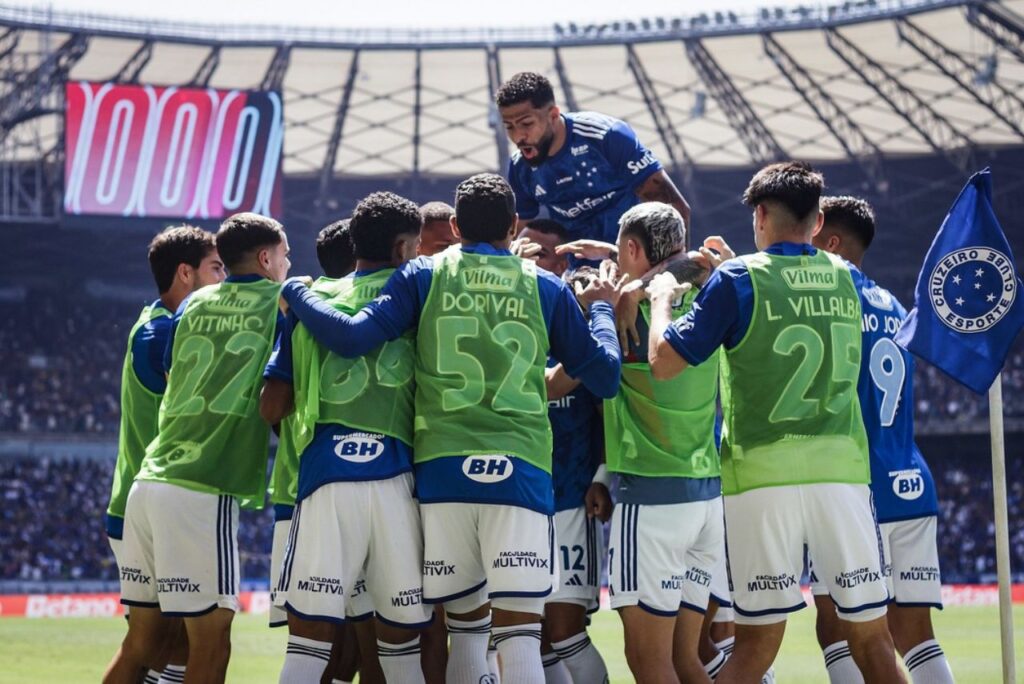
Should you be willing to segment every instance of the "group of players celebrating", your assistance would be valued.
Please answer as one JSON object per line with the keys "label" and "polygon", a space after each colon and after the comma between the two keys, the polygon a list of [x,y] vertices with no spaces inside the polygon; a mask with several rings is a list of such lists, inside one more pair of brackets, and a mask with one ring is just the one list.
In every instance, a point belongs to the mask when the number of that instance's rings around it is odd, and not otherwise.
{"label": "group of players celebrating", "polygon": [[[239,607],[238,510],[273,503],[275,514],[271,622],[289,628],[281,682],[350,682],[358,666],[361,682],[483,684],[598,684],[609,680],[604,661],[586,633],[607,565],[610,602],[622,619],[626,660],[638,683],[771,681],[788,614],[804,606],[799,578],[809,562],[825,665],[832,683],[905,681],[894,655],[899,651],[915,683],[954,681],[931,627],[930,608],[941,606],[936,540],[936,496],[927,466],[913,442],[912,358],[891,341],[907,313],[895,298],[859,270],[876,228],[868,203],[852,197],[822,197],[823,177],[803,162],[774,163],[755,173],[742,198],[752,211],[756,252],[737,257],[719,236],[689,251],[689,205],[626,123],[594,112],[562,113],[544,76],[521,72],[500,87],[495,101],[517,152],[506,175],[477,174],[458,185],[453,208],[439,201],[420,207],[390,192],[372,193],[346,218],[321,230],[316,247],[324,278],[289,280],[289,239],[275,220],[249,213],[231,216],[215,235],[190,227],[169,228],[154,239],[148,255],[160,294],[130,332],[122,379],[122,422],[107,526],[129,615],[127,635],[105,674],[108,682],[220,682],[227,672],[232,618]],[[268,488],[267,465],[271,425],[279,440]],[[606,557],[602,523],[612,520]]]}

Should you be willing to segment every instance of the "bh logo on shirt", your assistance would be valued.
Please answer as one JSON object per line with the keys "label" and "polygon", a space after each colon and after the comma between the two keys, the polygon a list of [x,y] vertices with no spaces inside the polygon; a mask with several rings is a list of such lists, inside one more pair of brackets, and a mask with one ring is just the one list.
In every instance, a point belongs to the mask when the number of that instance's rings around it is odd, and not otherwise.
{"label": "bh logo on shirt", "polygon": [[462,468],[465,475],[474,481],[487,484],[499,482],[510,477],[514,469],[512,460],[504,455],[488,455],[484,456],[470,456],[464,460]]}
{"label": "bh logo on shirt", "polygon": [[907,470],[890,472],[888,476],[893,477],[893,491],[899,498],[910,501],[918,499],[923,494],[924,488],[924,481],[920,474],[920,469]]}
{"label": "bh logo on shirt", "polygon": [[356,463],[367,463],[376,459],[383,453],[384,449],[382,435],[362,432],[347,435],[339,439],[334,448],[335,454],[341,459]]}

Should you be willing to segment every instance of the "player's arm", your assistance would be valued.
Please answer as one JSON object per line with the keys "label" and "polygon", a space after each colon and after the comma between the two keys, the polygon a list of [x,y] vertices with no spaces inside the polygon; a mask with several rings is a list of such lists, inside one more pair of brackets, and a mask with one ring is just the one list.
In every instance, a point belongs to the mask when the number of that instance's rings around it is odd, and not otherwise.
{"label": "player's arm", "polygon": [[674,377],[687,368],[687,362],[664,338],[665,333],[671,323],[671,306],[673,301],[681,297],[693,286],[689,283],[679,283],[671,273],[661,273],[654,278],[646,290],[650,301],[650,325],[648,347],[648,360],[652,375],[656,379],[662,380]]}
{"label": "player's arm", "polygon": [[561,399],[579,386],[580,381],[570,376],[566,373],[561,363],[545,370],[545,383],[547,388],[548,400],[554,400]]}
{"label": "player's arm", "polygon": [[621,371],[621,353],[614,322],[614,307],[621,293],[623,281],[617,279],[610,262],[603,262],[601,268],[601,276],[593,281],[579,297],[589,307],[589,326],[571,290],[563,283],[557,281],[556,299],[549,326],[549,338],[552,355],[563,364],[567,373],[578,379],[595,395],[602,398],[613,398],[618,391]]}
{"label": "player's arm", "polygon": [[610,477],[606,467],[606,455],[603,431],[603,407],[600,403],[595,408],[596,415],[594,430],[594,444],[598,446],[599,463],[591,483],[585,495],[585,509],[588,517],[596,517],[602,522],[607,522],[611,517],[613,510],[613,503],[610,492]]}
{"label": "player's arm", "polygon": [[132,341],[132,352],[131,359],[133,371],[140,382],[151,392],[155,394],[164,394],[166,387],[166,376],[164,368],[164,357],[168,344],[171,328],[171,318],[156,318],[138,329]]}
{"label": "player's arm", "polygon": [[691,222],[691,211],[688,203],[664,169],[661,169],[650,176],[637,187],[636,195],[645,201],[656,201],[672,205],[682,216],[687,227],[687,238],[690,234]]}
{"label": "player's arm", "polygon": [[282,290],[282,296],[287,302],[291,310],[318,342],[342,357],[354,358],[367,354],[387,342],[397,338],[417,324],[420,302],[415,281],[417,272],[407,263],[393,274],[384,287],[380,296],[354,315],[347,315],[325,302],[302,283],[294,279],[287,280]]}
{"label": "player's arm", "polygon": [[275,425],[294,411],[294,400],[291,334],[296,322],[294,315],[289,315],[280,330],[276,344],[264,372],[264,384],[260,394],[259,410],[261,418],[270,425]]}

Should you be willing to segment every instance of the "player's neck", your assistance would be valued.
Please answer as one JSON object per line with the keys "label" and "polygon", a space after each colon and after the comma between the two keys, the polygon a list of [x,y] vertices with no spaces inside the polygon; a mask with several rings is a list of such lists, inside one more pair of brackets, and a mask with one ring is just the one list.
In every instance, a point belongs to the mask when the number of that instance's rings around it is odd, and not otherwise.
{"label": "player's neck", "polygon": [[565,119],[560,115],[554,126],[554,135],[551,146],[548,152],[548,157],[554,157],[562,149],[566,142],[567,138],[567,129]]}
{"label": "player's neck", "polygon": [[358,272],[375,271],[387,268],[392,268],[396,266],[390,261],[380,261],[365,259],[356,259],[355,270]]}

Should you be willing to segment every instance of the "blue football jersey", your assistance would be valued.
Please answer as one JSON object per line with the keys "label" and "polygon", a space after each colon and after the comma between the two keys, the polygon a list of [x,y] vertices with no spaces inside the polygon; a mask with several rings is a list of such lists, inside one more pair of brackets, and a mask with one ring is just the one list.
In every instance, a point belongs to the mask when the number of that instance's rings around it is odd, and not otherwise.
{"label": "blue football jersey", "polygon": [[913,355],[892,341],[907,315],[906,310],[891,293],[851,266],[850,270],[861,297],[863,342],[861,371],[857,388],[869,444],[873,496],[878,522],[889,522],[937,514],[938,509],[936,493],[931,473],[914,440],[913,419]]}
{"label": "blue football jersey", "polygon": [[[548,401],[548,413],[553,435],[552,473],[555,507],[555,511],[570,510],[584,505],[584,497],[599,464],[603,443],[603,429],[598,408],[601,401],[581,384],[561,399]],[[558,363],[550,358],[547,366],[552,367]]]}
{"label": "blue football jersey", "polygon": [[654,173],[662,169],[660,162],[641,144],[633,130],[623,121],[594,112],[577,112],[563,114],[566,126],[566,141],[556,154],[534,167],[516,153],[510,161],[508,179],[515,194],[518,213],[521,219],[536,218],[542,207],[547,207],[551,218],[563,224],[573,239],[588,238],[614,243],[618,233],[618,220],[625,211],[641,201],[636,194],[637,187]]}

